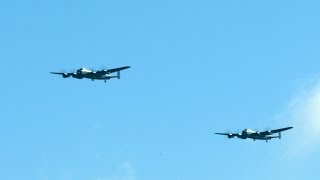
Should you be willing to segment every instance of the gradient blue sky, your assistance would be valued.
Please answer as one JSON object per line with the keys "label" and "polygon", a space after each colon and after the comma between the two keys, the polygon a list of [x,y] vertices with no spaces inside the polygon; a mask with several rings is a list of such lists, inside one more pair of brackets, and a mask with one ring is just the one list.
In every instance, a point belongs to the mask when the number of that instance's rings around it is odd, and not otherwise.
{"label": "gradient blue sky", "polygon": [[[0,2],[0,64],[1,69],[0,168],[0,179],[51,180],[173,180],[236,179],[318,179],[320,162],[318,141],[314,137],[320,137],[320,115],[316,112],[320,104],[319,72],[320,24],[319,1],[265,0],[196,0],[156,1],[138,0],[134,1],[124,0],[52,0],[11,0]],[[81,67],[96,68],[103,66],[111,68],[130,64],[131,68],[122,72],[122,80],[100,81],[66,79],[49,74],[50,71],[74,70]],[[214,132],[238,131],[246,128],[261,129],[294,126],[293,130],[284,133],[281,142],[277,139],[269,142],[232,139],[216,136]]]}

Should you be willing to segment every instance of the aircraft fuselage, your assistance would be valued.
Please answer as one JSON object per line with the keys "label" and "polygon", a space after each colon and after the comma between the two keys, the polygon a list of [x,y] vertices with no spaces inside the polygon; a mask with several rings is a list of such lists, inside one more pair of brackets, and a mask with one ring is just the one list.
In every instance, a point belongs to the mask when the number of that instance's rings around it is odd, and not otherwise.
{"label": "aircraft fuselage", "polygon": [[[281,132],[284,131],[294,128],[292,127],[287,127],[283,128],[264,131],[254,131],[249,129],[245,129],[240,133],[214,133],[218,135],[223,135],[229,137],[227,138],[232,138],[236,137],[241,139],[245,139],[249,138],[255,140],[264,140],[267,142],[272,139],[274,138],[278,138],[281,139]],[[278,133],[278,136],[274,136],[272,135],[276,133]]]}
{"label": "aircraft fuselage", "polygon": [[76,73],[71,74],[72,77],[74,78],[81,79],[85,78],[93,80],[110,80],[108,79],[119,77],[117,76],[113,76],[110,74],[102,74],[89,70],[88,70],[84,68],[79,68],[81,69],[78,69]]}
{"label": "aircraft fuselage", "polygon": [[[67,78],[72,77],[78,79],[82,79],[84,78],[94,80],[104,80],[106,83],[106,80],[108,80],[112,78],[116,78],[120,79],[120,71],[130,68],[130,66],[122,66],[124,67],[120,67],[111,69],[107,69],[95,71],[84,68],[81,68],[76,71],[77,72],[70,73],[52,72],[49,73],[53,74],[62,75],[63,78]],[[112,73],[117,73],[116,75],[112,75]]]}
{"label": "aircraft fuselage", "polygon": [[[236,135],[236,136],[241,139],[245,139],[249,138],[255,140],[265,140],[267,141],[272,139],[273,138],[280,138],[280,134],[279,136],[272,136],[270,132],[270,134],[261,134],[257,131],[255,131],[248,129],[246,129],[242,131],[243,132]],[[230,138],[232,138],[231,136]]]}

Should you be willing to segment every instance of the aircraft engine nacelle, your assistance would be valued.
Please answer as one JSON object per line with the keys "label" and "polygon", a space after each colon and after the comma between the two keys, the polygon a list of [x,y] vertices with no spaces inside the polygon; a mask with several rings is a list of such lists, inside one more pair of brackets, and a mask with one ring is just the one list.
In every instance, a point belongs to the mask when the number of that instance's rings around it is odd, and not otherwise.
{"label": "aircraft engine nacelle", "polygon": [[84,70],[84,68],[81,68],[77,70],[76,73],[77,74],[82,74],[86,73]]}
{"label": "aircraft engine nacelle", "polygon": [[247,130],[243,130],[241,134],[240,132],[239,135],[246,134],[247,134]]}
{"label": "aircraft engine nacelle", "polygon": [[238,135],[237,133],[237,137],[242,139],[246,139],[248,137],[244,134],[239,133]]}
{"label": "aircraft engine nacelle", "polygon": [[67,78],[71,76],[66,73],[65,72],[62,76],[64,77],[62,78]]}
{"label": "aircraft engine nacelle", "polygon": [[228,134],[228,138],[234,138],[234,135],[230,134]]}
{"label": "aircraft engine nacelle", "polygon": [[82,75],[77,73],[73,73],[72,76],[73,78],[82,79],[83,79],[83,76]]}

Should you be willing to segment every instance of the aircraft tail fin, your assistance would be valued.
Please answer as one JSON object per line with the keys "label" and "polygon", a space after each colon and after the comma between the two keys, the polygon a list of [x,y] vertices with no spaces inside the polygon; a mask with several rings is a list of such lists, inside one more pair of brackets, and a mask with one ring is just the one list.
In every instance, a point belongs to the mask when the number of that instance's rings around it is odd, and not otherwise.
{"label": "aircraft tail fin", "polygon": [[279,132],[279,136],[278,134],[279,139],[281,139],[281,132]]}

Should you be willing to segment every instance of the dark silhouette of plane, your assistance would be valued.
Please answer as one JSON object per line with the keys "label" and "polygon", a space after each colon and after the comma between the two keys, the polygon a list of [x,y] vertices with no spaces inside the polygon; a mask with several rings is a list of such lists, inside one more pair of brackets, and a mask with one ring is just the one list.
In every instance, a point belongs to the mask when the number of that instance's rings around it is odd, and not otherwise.
{"label": "dark silhouette of plane", "polygon": [[[260,131],[254,131],[249,129],[245,129],[240,133],[214,133],[220,135],[226,135],[228,138],[232,138],[237,137],[241,139],[245,139],[249,138],[254,140],[264,140],[267,142],[272,139],[274,138],[278,138],[281,139],[281,132],[284,131],[288,130],[294,127],[287,127],[285,128],[278,129],[265,131],[258,132]],[[278,133],[278,136],[273,136],[274,133]]]}
{"label": "dark silhouette of plane", "polygon": [[[97,80],[104,80],[106,83],[106,80],[109,80],[113,78],[117,78],[120,79],[120,71],[123,70],[130,68],[130,66],[123,66],[125,67],[121,67],[112,69],[93,71],[94,70],[89,70],[85,68],[81,68],[76,71],[77,72],[70,73],[52,72],[49,73],[55,74],[62,75],[63,78],[67,78],[71,77],[79,79],[88,78],[86,79],[91,79],[92,81]],[[117,72],[117,75],[112,75],[112,73],[114,73]]]}

